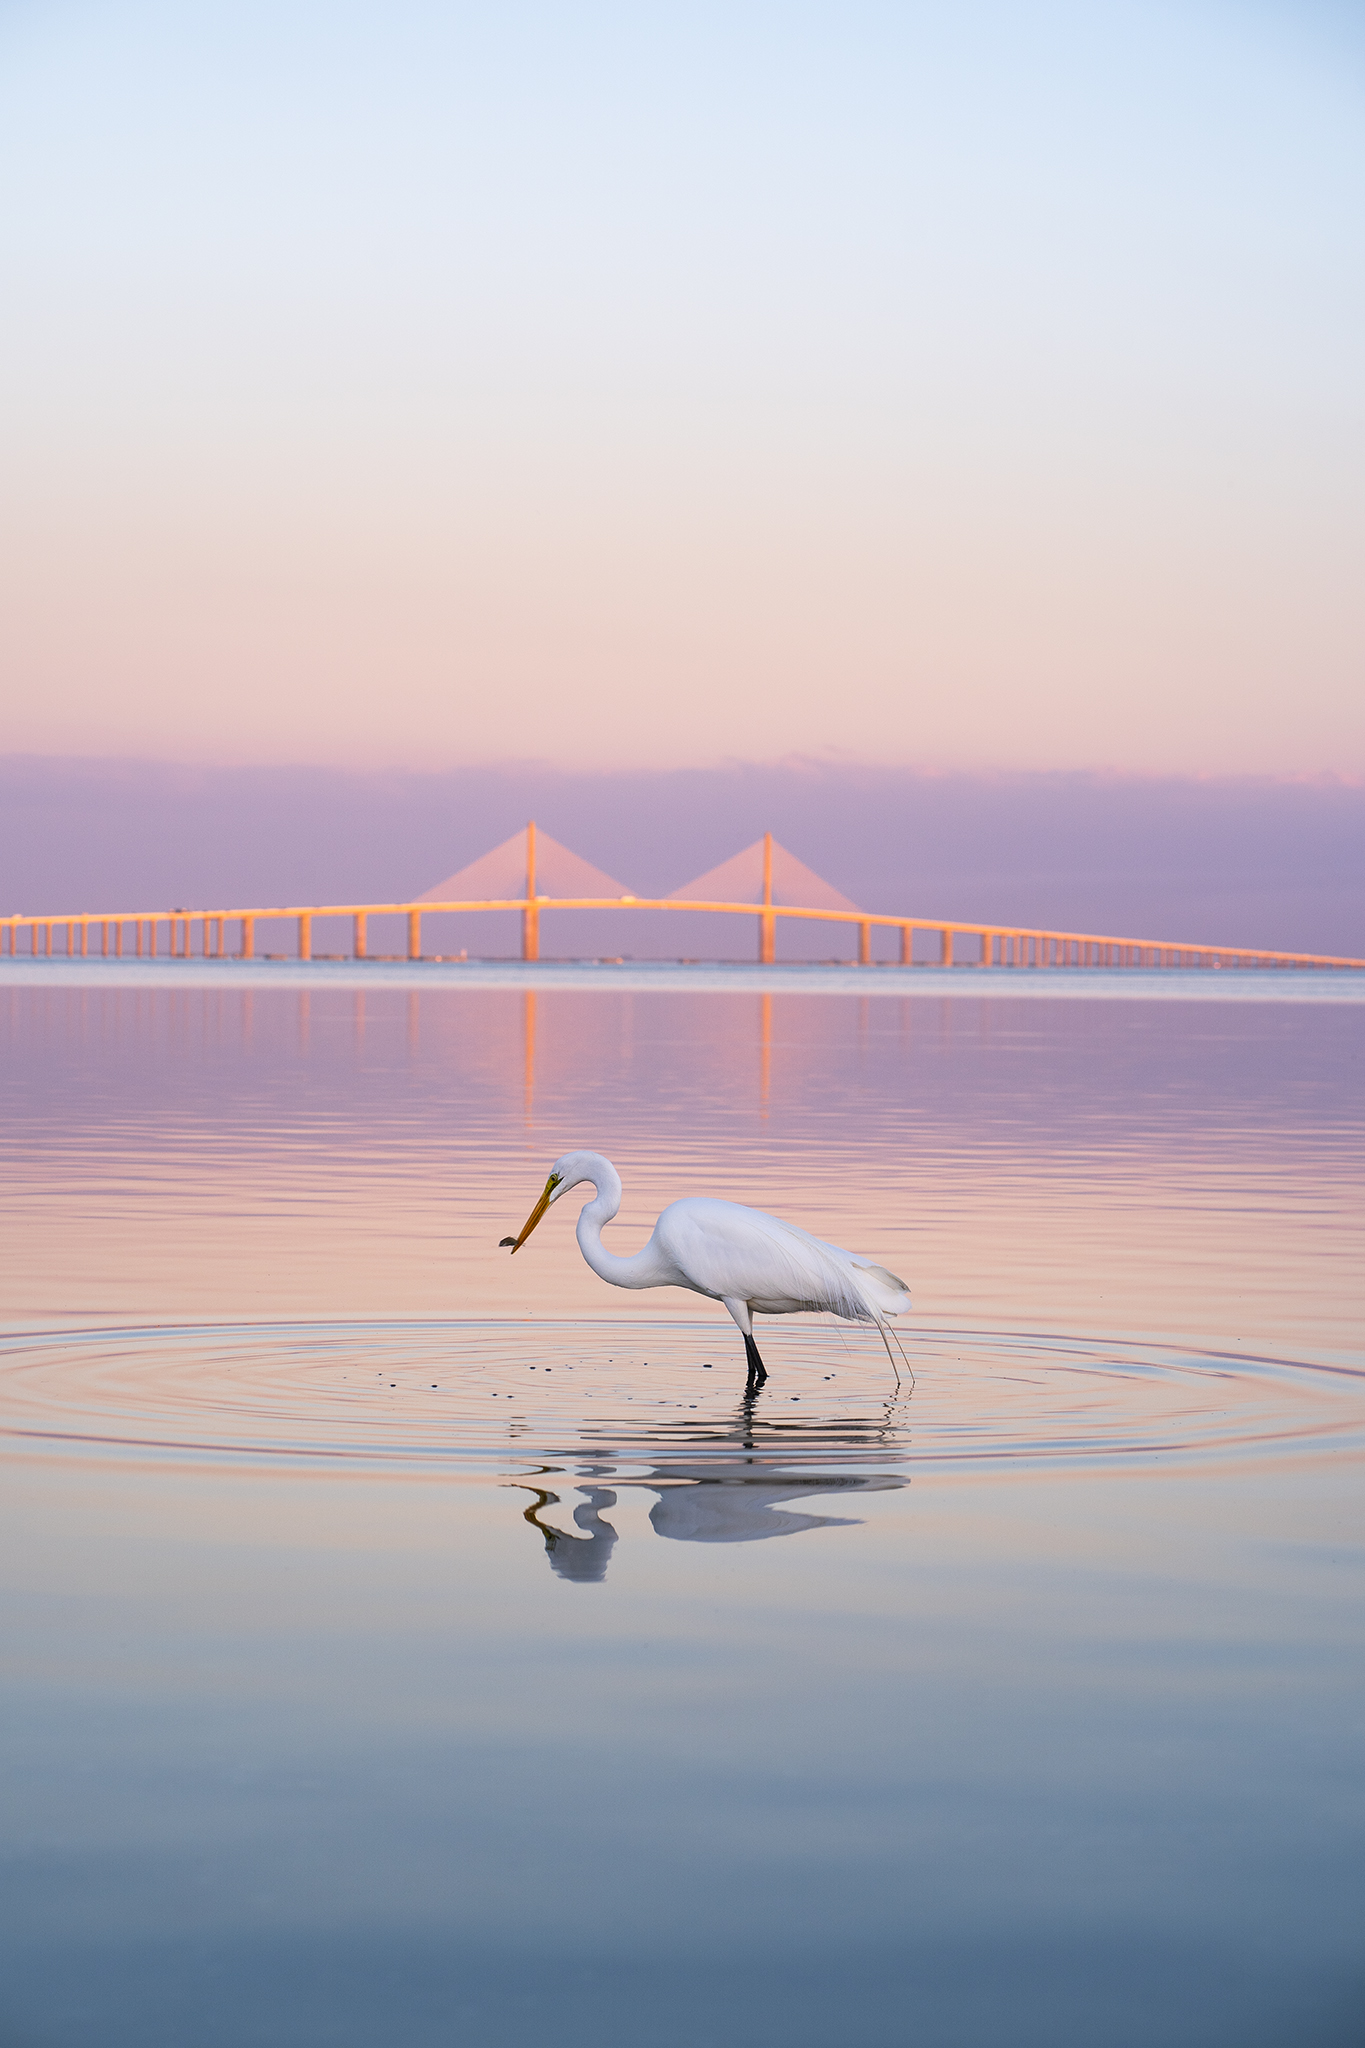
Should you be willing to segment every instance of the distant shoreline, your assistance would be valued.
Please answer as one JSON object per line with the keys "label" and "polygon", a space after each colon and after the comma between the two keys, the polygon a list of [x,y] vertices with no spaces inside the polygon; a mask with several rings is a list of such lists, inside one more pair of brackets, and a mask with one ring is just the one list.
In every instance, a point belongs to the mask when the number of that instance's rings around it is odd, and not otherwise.
{"label": "distant shoreline", "polygon": [[255,958],[248,960],[27,958],[0,958],[0,988],[133,990],[418,991],[433,993],[474,989],[534,992],[771,995],[1009,999],[1365,1003],[1365,970],[1343,969],[1008,967],[871,964],[642,961],[614,960],[422,959]]}

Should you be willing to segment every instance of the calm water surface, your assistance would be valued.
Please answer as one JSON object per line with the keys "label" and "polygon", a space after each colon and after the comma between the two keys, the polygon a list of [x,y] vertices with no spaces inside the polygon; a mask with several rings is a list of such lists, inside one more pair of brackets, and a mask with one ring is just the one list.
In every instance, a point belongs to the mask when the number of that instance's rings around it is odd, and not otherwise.
{"label": "calm water surface", "polygon": [[[0,1485],[5,1824],[0,1842],[0,2043],[66,2048],[558,2041],[759,2048],[839,2042],[1345,2047],[1365,2037],[1362,1578],[1362,1006],[1358,1004],[366,987],[160,986],[0,981],[6,1259],[0,1275]],[[604,1149],[626,1181],[617,1240],[633,1249],[667,1199],[707,1191],[759,1204],[883,1260],[913,1285],[898,1378],[873,1335],[812,1317],[766,1324],[767,1388],[746,1403],[742,1349],[725,1313],[685,1294],[616,1294],[584,1267],[562,1208],[512,1262],[496,1241],[522,1222],[559,1151]]]}

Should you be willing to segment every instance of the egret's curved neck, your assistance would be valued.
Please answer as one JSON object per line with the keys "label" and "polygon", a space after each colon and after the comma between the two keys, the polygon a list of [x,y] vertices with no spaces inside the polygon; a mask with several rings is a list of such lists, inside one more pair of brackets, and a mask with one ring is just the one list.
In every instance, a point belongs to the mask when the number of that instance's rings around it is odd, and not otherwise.
{"label": "egret's curved neck", "polygon": [[652,1242],[630,1257],[620,1257],[607,1250],[601,1242],[601,1230],[618,1214],[622,1196],[622,1185],[618,1174],[609,1161],[599,1157],[585,1178],[590,1178],[596,1189],[596,1199],[584,1205],[577,1220],[576,1236],[584,1258],[595,1273],[609,1283],[628,1288],[646,1287],[657,1284]]}

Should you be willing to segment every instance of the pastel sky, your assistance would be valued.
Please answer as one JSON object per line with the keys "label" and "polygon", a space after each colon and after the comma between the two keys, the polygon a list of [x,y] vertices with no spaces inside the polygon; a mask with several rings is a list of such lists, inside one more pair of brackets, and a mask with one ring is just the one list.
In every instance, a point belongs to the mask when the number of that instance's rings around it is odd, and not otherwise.
{"label": "pastel sky", "polygon": [[0,750],[421,768],[535,757],[566,767],[657,767],[804,756],[918,766],[1365,774],[1361,549],[1365,36],[1357,9],[1306,0],[790,0],[482,1],[11,2],[0,6],[0,261],[5,279]]}

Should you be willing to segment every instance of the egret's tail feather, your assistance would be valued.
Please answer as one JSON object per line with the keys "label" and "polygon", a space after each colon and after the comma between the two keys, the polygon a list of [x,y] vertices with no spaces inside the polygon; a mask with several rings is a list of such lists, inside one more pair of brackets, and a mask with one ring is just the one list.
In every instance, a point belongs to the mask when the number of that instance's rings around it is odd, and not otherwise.
{"label": "egret's tail feather", "polygon": [[905,1283],[884,1267],[854,1255],[850,1261],[857,1274],[857,1284],[871,1306],[881,1315],[894,1315],[908,1311],[911,1305],[910,1293]]}

